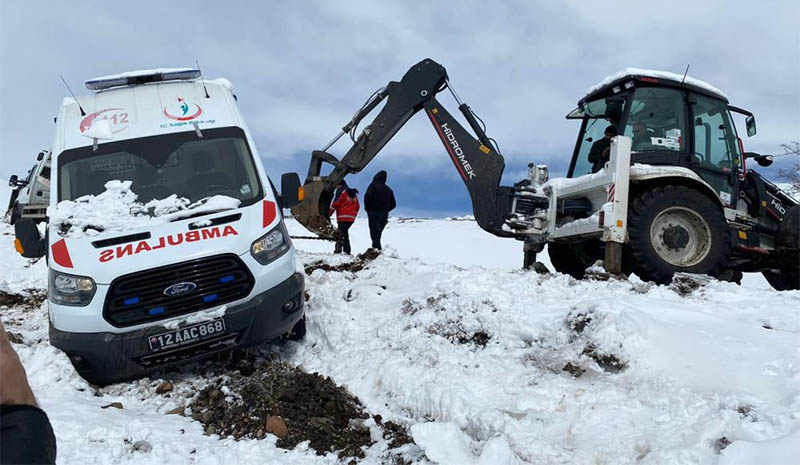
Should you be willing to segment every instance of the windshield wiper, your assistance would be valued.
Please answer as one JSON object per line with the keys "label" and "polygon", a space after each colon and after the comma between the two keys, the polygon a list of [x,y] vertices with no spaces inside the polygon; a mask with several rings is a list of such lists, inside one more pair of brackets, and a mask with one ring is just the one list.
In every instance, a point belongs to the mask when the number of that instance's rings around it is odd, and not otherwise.
{"label": "windshield wiper", "polygon": [[[207,210],[191,213],[190,214],[191,210],[185,210],[177,212],[171,215],[175,217],[170,220],[171,222],[199,217],[202,216],[217,213],[228,210],[232,210],[235,208],[219,208]],[[182,215],[182,213],[186,213],[186,215]]]}

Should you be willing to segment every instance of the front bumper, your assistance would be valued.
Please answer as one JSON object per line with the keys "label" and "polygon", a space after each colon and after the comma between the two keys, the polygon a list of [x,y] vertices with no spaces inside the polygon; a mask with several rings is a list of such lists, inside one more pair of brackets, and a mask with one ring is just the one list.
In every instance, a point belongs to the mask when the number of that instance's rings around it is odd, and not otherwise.
{"label": "front bumper", "polygon": [[[148,342],[150,336],[169,331],[164,326],[157,325],[125,333],[98,332],[94,333],[74,333],[61,331],[50,325],[50,343],[67,354],[80,375],[92,384],[103,385],[144,376],[155,371],[197,360],[237,347],[245,347],[259,344],[276,338],[288,332],[303,316],[304,294],[304,276],[300,273],[294,273],[289,278],[246,302],[228,307],[223,317],[226,330],[223,334],[200,340],[186,346],[152,354]],[[283,304],[294,299],[295,304],[290,312],[283,311]]]}

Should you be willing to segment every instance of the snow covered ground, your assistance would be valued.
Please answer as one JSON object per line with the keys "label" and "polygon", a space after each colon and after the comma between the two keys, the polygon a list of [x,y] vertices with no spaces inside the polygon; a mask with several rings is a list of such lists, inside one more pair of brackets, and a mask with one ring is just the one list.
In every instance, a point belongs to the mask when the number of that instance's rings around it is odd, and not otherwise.
{"label": "snow covered ground", "polygon": [[[742,286],[714,281],[684,297],[667,286],[655,286],[639,281],[576,281],[564,275],[543,275],[520,271],[521,244],[484,234],[473,221],[433,220],[393,220],[385,232],[385,253],[359,273],[316,270],[307,278],[309,331],[304,342],[273,348],[288,362],[331,377],[359,397],[370,412],[409,426],[415,443],[406,457],[417,463],[463,464],[664,463],[717,464],[791,464],[800,456],[800,292],[773,292],[759,276],[748,276]],[[46,303],[34,308],[0,308],[0,317],[8,330],[21,336],[21,343],[15,343],[37,397],[51,419],[58,439],[59,463],[211,463],[338,463],[334,454],[321,457],[302,447],[288,451],[276,447],[274,438],[237,441],[203,434],[203,425],[187,416],[167,415],[201,389],[206,380],[191,370],[169,375],[176,389],[165,396],[154,393],[161,380],[147,379],[95,389],[80,378],[62,353],[47,343]],[[46,268],[42,260],[33,264],[14,253],[11,228],[3,223],[0,228],[0,291],[15,293],[46,288]],[[341,263],[349,258],[330,254],[330,242],[294,239],[304,262]],[[356,253],[369,247],[366,221],[359,219],[351,233]],[[378,440],[362,463],[384,463],[386,444]],[[289,221],[291,235],[309,236],[298,224]],[[124,409],[102,408],[113,402],[122,402]]]}

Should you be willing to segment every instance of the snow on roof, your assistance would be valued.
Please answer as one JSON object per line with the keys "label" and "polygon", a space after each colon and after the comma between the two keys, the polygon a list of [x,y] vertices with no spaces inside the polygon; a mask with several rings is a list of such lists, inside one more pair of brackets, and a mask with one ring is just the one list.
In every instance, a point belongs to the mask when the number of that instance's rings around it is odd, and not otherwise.
{"label": "snow on roof", "polygon": [[233,90],[233,86],[231,82],[227,79],[225,78],[215,78],[217,79],[206,80],[206,83],[212,83],[220,85],[226,88],[230,91],[232,92]]}
{"label": "snow on roof", "polygon": [[113,75],[109,75],[92,78],[86,81],[104,81],[108,80],[119,79],[156,74],[174,73],[194,71],[194,68],[155,68],[157,69],[134,70]]}
{"label": "snow on roof", "polygon": [[652,70],[636,68],[625,68],[607,77],[587,90],[585,97],[614,82],[627,76],[633,75],[657,78],[679,82],[683,81],[686,83],[719,95],[727,99],[727,95],[714,86],[706,82],[687,75],[684,80],[683,75],[664,71]]}

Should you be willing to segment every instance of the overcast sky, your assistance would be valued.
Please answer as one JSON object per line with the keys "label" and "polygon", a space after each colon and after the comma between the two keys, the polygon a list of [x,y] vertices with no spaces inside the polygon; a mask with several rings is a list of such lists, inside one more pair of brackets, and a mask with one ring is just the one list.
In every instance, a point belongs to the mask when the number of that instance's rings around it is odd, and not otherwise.
{"label": "overcast sky", "polygon": [[[57,76],[60,72],[79,95],[87,93],[82,82],[91,77],[144,68],[193,66],[198,59],[207,78],[226,77],[232,82],[257,146],[272,177],[290,169],[305,177],[310,152],[329,141],[368,95],[391,80],[399,80],[409,67],[427,56],[443,63],[458,94],[487,122],[489,135],[497,140],[506,159],[505,184],[517,181],[530,161],[550,164],[553,175],[563,175],[574,145],[578,123],[563,119],[590,86],[623,67],[653,68],[681,73],[691,63],[690,75],[714,84],[729,96],[732,104],[754,111],[758,122],[758,136],[745,140],[745,149],[775,154],[779,144],[800,138],[800,1],[532,2],[347,1],[343,2],[31,2],[0,0],[0,177],[26,173],[39,150],[50,147],[54,129],[53,118],[66,91]],[[389,184],[396,190],[403,213],[438,215],[470,212],[469,198],[425,115],[417,115],[362,173],[347,180],[363,190],[378,169],[390,170]],[[344,141],[330,150],[340,157],[349,147]],[[451,105],[449,94],[441,100]]]}

